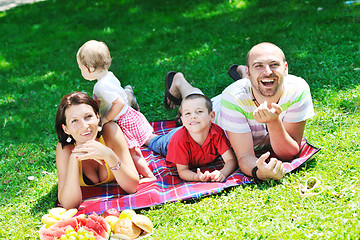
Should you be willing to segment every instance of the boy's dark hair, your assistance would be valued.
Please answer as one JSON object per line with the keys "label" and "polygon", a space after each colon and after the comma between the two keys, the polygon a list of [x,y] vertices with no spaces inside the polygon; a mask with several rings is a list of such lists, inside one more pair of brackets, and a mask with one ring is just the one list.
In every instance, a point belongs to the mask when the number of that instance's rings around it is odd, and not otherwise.
{"label": "boy's dark hair", "polygon": [[[194,94],[190,94],[185,97],[182,101],[182,102],[186,100],[196,99],[201,98],[205,100],[205,104],[207,109],[208,109],[208,113],[211,113],[213,111],[212,106],[212,102],[210,98],[205,95],[198,93],[192,93]],[[182,107],[180,106],[179,111],[181,115],[181,111]]]}

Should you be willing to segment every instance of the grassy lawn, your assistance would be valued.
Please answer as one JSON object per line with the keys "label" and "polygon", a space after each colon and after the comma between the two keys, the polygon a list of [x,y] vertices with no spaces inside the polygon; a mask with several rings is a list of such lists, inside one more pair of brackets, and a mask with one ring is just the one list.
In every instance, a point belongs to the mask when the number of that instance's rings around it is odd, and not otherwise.
{"label": "grassy lawn", "polygon": [[[309,142],[323,149],[307,164],[295,173],[288,175],[281,181],[233,188],[221,194],[194,201],[173,203],[138,211],[150,217],[156,225],[152,239],[358,239],[360,235],[359,127],[360,87],[358,83],[360,71],[360,5],[345,6],[343,1],[327,0],[310,1],[298,0],[279,1],[221,0],[204,1],[196,0],[171,1],[167,0],[90,0],[50,0],[28,5],[23,5],[0,13],[0,129],[1,133],[0,150],[0,239],[37,239],[41,216],[56,204],[57,178],[55,159],[55,146],[57,141],[54,126],[56,108],[62,96],[76,90],[91,93],[93,84],[82,79],[75,56],[78,49],[86,40],[95,39],[106,42],[114,60],[111,69],[124,85],[132,84],[142,111],[149,121],[172,119],[177,111],[166,111],[163,105],[164,78],[167,71],[173,70],[183,72],[186,78],[212,98],[233,81],[227,74],[228,67],[233,63],[244,64],[247,51],[255,44],[264,41],[274,42],[285,52],[291,73],[302,77],[309,83],[314,101],[316,116],[307,122],[305,135]],[[305,198],[300,197],[298,189],[310,177],[317,177],[325,191],[316,196]]]}

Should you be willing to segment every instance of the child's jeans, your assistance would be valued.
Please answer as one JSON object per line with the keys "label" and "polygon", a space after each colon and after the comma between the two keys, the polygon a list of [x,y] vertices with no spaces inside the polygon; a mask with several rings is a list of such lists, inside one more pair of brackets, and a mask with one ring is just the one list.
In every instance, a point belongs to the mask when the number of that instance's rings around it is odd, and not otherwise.
{"label": "child's jeans", "polygon": [[153,138],[149,141],[148,147],[153,151],[165,156],[167,155],[168,146],[172,136],[181,128],[182,128],[182,126],[180,127],[175,128],[166,134],[164,135],[159,135]]}

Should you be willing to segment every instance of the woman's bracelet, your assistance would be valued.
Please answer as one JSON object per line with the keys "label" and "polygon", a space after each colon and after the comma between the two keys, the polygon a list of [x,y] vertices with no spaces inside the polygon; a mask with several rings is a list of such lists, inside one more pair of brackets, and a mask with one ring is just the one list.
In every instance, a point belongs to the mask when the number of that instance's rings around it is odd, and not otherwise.
{"label": "woman's bracelet", "polygon": [[258,169],[258,168],[256,165],[252,170],[252,177],[253,177],[255,182],[258,183],[258,182],[262,182],[264,180],[259,179],[256,174],[256,173]]}
{"label": "woman's bracelet", "polygon": [[109,169],[113,171],[121,169],[120,168],[121,164],[121,160],[119,160],[117,164],[113,167],[109,167]]}

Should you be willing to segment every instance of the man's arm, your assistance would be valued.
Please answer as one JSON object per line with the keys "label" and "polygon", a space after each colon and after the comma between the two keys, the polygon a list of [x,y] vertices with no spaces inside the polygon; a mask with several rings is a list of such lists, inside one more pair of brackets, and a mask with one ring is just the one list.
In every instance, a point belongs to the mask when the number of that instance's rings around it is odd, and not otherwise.
{"label": "man's arm", "polygon": [[253,141],[252,137],[251,132],[243,133],[235,133],[227,131],[228,136],[231,144],[235,152],[238,162],[239,167],[243,173],[249,176],[252,176],[252,171],[256,166],[258,167],[257,176],[260,180],[273,179],[279,180],[284,176],[285,172],[282,162],[274,158],[270,159],[269,163],[264,162],[268,157],[267,153],[263,154],[259,159],[255,156],[255,153],[253,149]]}
{"label": "man's arm", "polygon": [[300,150],[300,146],[306,122],[307,121],[303,121],[295,123],[291,123],[283,122],[285,123],[280,122],[277,126],[268,126],[268,129],[270,138],[270,142],[273,150],[278,157],[283,160],[291,160],[297,155]]}
{"label": "man's arm", "polygon": [[282,122],[279,118],[279,116],[282,111],[281,107],[277,104],[273,103],[271,105],[271,110],[266,101],[254,111],[253,115],[255,120],[261,123],[266,123],[269,134],[271,146],[273,150],[278,157],[283,160],[290,160],[294,158],[298,153],[300,149],[300,144],[302,139],[306,121],[296,122],[298,123],[292,123]]}

